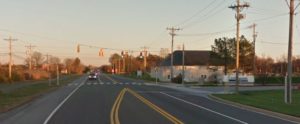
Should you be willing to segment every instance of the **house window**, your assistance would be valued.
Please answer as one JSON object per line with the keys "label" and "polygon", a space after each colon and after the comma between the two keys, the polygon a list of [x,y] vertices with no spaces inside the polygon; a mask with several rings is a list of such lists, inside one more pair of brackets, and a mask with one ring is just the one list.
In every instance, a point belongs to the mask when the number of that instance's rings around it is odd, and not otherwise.
{"label": "house window", "polygon": [[205,79],[207,76],[205,75],[201,75],[201,78]]}
{"label": "house window", "polygon": [[166,76],[169,78],[167,79],[170,79],[170,75]]}

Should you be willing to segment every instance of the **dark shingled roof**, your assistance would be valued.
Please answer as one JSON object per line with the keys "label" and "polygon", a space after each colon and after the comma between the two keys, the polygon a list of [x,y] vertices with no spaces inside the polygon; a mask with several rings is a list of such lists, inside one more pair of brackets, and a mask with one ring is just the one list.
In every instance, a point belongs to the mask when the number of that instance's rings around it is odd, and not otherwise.
{"label": "dark shingled roof", "polygon": [[[217,66],[222,65],[223,60],[211,56],[211,51],[196,51],[189,50],[185,51],[185,65],[189,66],[202,65],[212,65]],[[182,65],[182,51],[174,51],[174,60],[173,65],[175,66]],[[171,60],[170,62],[171,58],[170,55],[159,65],[164,66],[170,66]]]}

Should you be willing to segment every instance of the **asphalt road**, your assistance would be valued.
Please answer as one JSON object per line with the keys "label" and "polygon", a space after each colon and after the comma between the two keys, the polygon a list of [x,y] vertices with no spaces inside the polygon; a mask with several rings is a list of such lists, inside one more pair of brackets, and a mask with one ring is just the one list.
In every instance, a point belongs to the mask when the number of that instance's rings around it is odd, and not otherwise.
{"label": "asphalt road", "polygon": [[[241,109],[220,103],[198,95],[175,90],[169,88],[152,85],[148,85],[142,82],[130,79],[115,76],[101,75],[99,80],[93,80],[79,81],[66,86],[66,88],[73,88],[56,103],[51,105],[51,111],[43,111],[45,116],[39,117],[39,121],[31,121],[30,124],[40,123],[49,124],[120,124],[118,123],[127,124],[180,124],[184,123],[189,124],[247,124],[287,124],[294,123],[283,119],[281,119]],[[2,121],[2,123],[7,123],[18,122],[15,116],[16,120]],[[27,110],[26,116],[32,114],[29,110]],[[23,118],[23,123],[27,124],[26,118]],[[26,109],[36,109],[34,107]]]}

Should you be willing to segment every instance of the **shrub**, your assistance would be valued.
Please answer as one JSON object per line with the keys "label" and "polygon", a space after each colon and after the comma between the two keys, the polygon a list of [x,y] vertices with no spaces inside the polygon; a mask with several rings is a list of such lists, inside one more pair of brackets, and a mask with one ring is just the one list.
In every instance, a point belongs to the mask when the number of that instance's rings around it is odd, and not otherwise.
{"label": "shrub", "polygon": [[[285,78],[286,77],[279,76],[281,77],[271,76],[258,76],[256,77],[255,78],[255,83],[258,84],[264,84],[262,85],[269,84],[284,84]],[[293,77],[292,80],[293,83],[300,83],[300,77]]]}
{"label": "shrub", "polygon": [[174,78],[173,78],[170,80],[174,83],[178,83],[178,84],[182,82],[182,75],[180,74],[178,75]]}
{"label": "shrub", "polygon": [[19,74],[15,73],[13,74],[12,75],[12,80],[15,81],[21,81],[22,79],[22,78]]}
{"label": "shrub", "polygon": [[32,78],[35,80],[45,79],[48,78],[49,75],[48,74],[46,71],[34,71],[32,74]]}
{"label": "shrub", "polygon": [[7,78],[3,75],[1,73],[0,78],[0,83],[3,83],[8,82],[8,78]]}

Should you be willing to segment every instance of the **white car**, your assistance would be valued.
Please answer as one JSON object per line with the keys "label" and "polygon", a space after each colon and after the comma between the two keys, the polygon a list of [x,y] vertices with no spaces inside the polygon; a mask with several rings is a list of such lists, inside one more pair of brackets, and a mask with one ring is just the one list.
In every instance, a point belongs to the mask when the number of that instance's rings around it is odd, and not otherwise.
{"label": "white car", "polygon": [[90,73],[88,77],[89,80],[96,80],[97,79],[97,75],[94,73]]}

